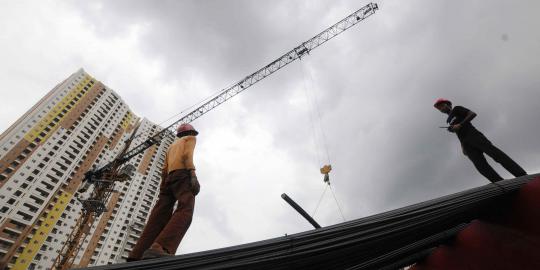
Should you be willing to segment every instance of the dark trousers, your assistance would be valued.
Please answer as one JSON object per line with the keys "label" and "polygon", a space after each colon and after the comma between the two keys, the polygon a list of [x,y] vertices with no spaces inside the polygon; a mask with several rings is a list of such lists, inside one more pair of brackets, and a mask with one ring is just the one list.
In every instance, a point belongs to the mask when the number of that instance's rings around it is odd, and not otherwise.
{"label": "dark trousers", "polygon": [[484,176],[492,182],[496,182],[504,179],[488,164],[484,154],[489,156],[502,165],[507,170],[516,177],[527,175],[526,171],[502,151],[495,146],[482,134],[475,134],[469,136],[462,141],[462,145],[464,152],[473,163],[477,170]]}
{"label": "dark trousers", "polygon": [[[144,251],[148,249],[153,243],[157,243],[163,247],[169,254],[175,254],[177,248],[188,229],[191,223],[194,209],[195,198],[191,190],[190,174],[188,170],[177,170],[170,173],[167,178],[162,180],[158,201],[152,210],[148,221],[140,238],[129,255],[130,259],[140,259]],[[173,213],[174,204],[178,202],[177,208]]]}

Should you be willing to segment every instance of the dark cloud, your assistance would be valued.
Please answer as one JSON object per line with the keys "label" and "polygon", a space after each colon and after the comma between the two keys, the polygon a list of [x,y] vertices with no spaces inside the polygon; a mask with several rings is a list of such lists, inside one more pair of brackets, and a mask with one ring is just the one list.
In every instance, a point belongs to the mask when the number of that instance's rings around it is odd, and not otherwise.
{"label": "dark cloud", "polygon": [[[445,117],[431,107],[437,97],[446,97],[479,113],[473,123],[494,142],[532,173],[540,169],[536,161],[540,147],[537,142],[540,114],[536,104],[540,96],[540,67],[536,57],[540,52],[540,20],[536,14],[540,7],[539,1],[398,1],[378,1],[380,9],[375,15],[312,52],[305,60],[290,65],[196,122],[201,131],[199,168],[204,175],[206,194],[201,196],[196,215],[214,225],[224,244],[234,244],[310,229],[279,197],[280,192],[286,192],[311,212],[314,208],[324,187],[316,162],[316,151],[323,152],[322,146],[314,147],[309,115],[314,109],[307,106],[306,93],[316,93],[321,114],[321,125],[324,129],[333,166],[332,181],[347,218],[352,219],[436,197],[487,183],[461,153],[457,137],[436,127],[444,124]],[[181,108],[230,85],[369,2],[347,1],[236,1],[77,1],[71,7],[97,36],[112,39],[138,25],[145,27],[139,39],[139,51],[147,58],[163,61],[160,80],[170,83],[178,94],[162,103],[174,103]],[[327,195],[317,217],[323,225],[335,223],[341,220],[331,197]],[[156,116],[165,104],[148,102],[138,114]],[[196,248],[212,248],[214,243],[205,241]],[[189,84],[195,75],[204,85]],[[497,169],[506,177],[511,177],[497,165]],[[146,92],[141,91],[139,99],[144,100]],[[202,241],[200,236],[194,236],[193,241]],[[156,122],[169,116],[163,114]]]}

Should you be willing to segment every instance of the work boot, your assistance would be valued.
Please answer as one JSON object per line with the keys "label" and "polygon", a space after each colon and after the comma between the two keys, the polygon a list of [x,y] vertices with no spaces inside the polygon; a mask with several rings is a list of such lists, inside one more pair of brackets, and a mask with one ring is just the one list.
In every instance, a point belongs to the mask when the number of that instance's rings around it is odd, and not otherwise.
{"label": "work boot", "polygon": [[166,252],[153,249],[148,249],[143,253],[142,260],[153,259],[164,257],[170,257],[175,256]]}
{"label": "work boot", "polygon": [[159,258],[164,257],[171,257],[175,255],[170,254],[161,247],[161,245],[154,243],[152,246],[143,253],[142,260]]}

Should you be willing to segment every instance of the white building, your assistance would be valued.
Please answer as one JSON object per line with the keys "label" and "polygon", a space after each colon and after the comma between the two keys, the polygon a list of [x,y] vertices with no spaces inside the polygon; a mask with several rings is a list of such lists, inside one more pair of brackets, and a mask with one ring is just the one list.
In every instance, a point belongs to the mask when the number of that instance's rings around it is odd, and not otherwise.
{"label": "white building", "polygon": [[[53,89],[0,136],[0,269],[5,266],[9,269],[49,269],[80,215],[81,205],[76,199],[83,196],[78,191],[86,171],[101,166],[114,159],[125,146],[125,141],[133,136],[131,147],[138,145],[161,128],[145,119],[141,120],[133,114],[123,100],[113,91],[89,75],[81,69]],[[115,191],[106,204],[108,210],[95,221],[74,262],[74,266],[99,265],[124,261],[140,234],[159,191],[159,183],[165,151],[173,140],[173,136],[169,136],[159,145],[153,146],[129,161],[138,169],[131,180],[116,184]]]}

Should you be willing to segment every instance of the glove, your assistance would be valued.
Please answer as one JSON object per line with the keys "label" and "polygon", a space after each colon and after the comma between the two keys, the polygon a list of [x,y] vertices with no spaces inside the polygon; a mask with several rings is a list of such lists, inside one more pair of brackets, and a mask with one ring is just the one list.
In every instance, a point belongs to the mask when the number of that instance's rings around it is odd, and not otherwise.
{"label": "glove", "polygon": [[200,191],[200,185],[198,179],[196,175],[191,175],[190,186],[191,184],[191,190],[195,197]]}

